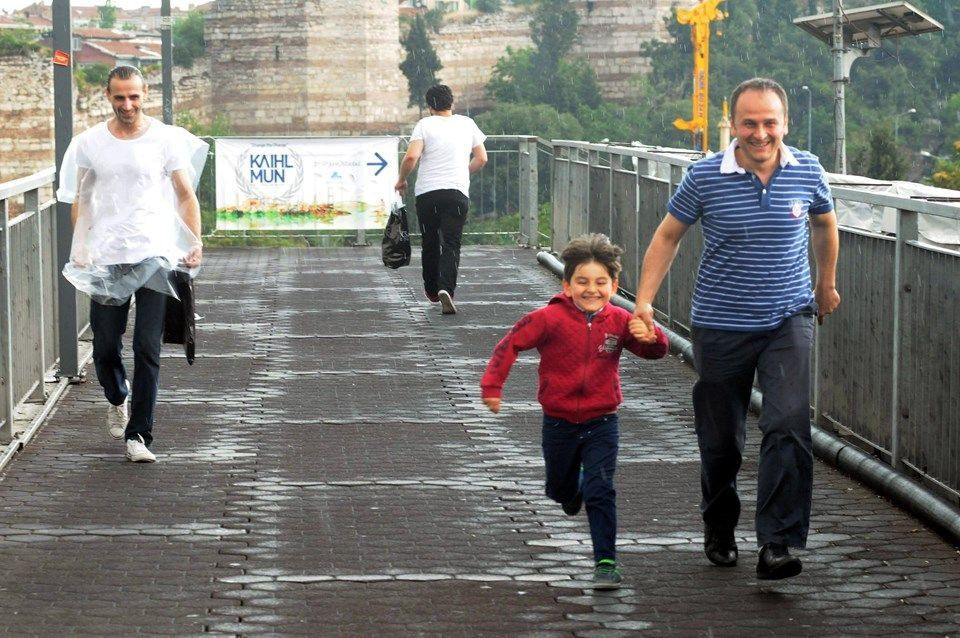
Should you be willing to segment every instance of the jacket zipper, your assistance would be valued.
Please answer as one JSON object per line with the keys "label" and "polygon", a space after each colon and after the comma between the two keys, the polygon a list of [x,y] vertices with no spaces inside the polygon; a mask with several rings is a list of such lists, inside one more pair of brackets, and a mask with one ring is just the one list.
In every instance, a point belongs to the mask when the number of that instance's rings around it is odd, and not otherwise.
{"label": "jacket zipper", "polygon": [[592,320],[587,320],[587,329],[586,348],[584,365],[582,366],[583,372],[581,383],[580,391],[578,394],[577,419],[577,423],[582,423],[582,418],[581,410],[582,400],[585,395],[586,380],[591,348],[592,324]]}

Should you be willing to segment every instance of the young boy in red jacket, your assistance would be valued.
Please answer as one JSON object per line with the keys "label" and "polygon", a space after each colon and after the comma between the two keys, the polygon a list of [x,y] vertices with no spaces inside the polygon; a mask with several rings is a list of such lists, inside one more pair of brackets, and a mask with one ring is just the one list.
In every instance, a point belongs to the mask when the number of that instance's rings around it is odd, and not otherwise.
{"label": "young boy in red jacket", "polygon": [[546,306],[523,316],[497,345],[481,382],[483,402],[496,414],[500,408],[503,385],[520,351],[536,348],[540,352],[538,399],[544,410],[542,440],[546,477],[546,496],[562,504],[563,512],[574,516],[585,502],[593,544],[595,567],[593,581],[595,589],[618,589],[623,578],[616,562],[616,494],[613,482],[619,439],[618,407],[622,400],[619,376],[619,358],[624,347],[642,358],[661,359],[668,351],[667,337],[657,326],[655,343],[641,343],[636,338],[647,333],[644,325],[627,311],[609,303],[618,288],[621,249],[599,233],[574,238],[560,254],[564,262],[563,293],[553,297]]}

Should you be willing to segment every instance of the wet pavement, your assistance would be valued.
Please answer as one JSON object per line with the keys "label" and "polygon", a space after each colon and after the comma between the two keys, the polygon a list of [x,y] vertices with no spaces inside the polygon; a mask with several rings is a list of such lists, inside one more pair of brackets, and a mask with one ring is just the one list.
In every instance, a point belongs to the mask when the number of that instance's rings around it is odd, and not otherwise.
{"label": "wet pavement", "polygon": [[129,464],[104,427],[105,404],[95,380],[71,387],[41,431],[0,478],[0,633],[14,635],[196,635],[204,632],[231,635],[396,636],[741,636],[960,635],[960,556],[956,548],[868,489],[818,461],[810,541],[800,577],[774,583],[756,581],[752,523],[758,435],[753,423],[740,483],[745,506],[739,530],[740,564],[731,570],[714,567],[703,556],[699,511],[699,463],[689,404],[694,373],[676,358],[646,362],[625,354],[620,462],[618,466],[619,548],[626,584],[620,591],[594,593],[589,586],[591,545],[585,516],[569,517],[543,495],[535,353],[522,354],[507,384],[502,413],[492,416],[479,401],[479,378],[495,342],[523,313],[543,304],[560,284],[524,249],[468,248],[463,254],[457,316],[444,316],[423,298],[417,264],[393,272],[380,265],[378,249],[211,249],[198,284],[199,339],[197,364],[189,367],[175,346],[164,350],[154,447],[158,464]]}

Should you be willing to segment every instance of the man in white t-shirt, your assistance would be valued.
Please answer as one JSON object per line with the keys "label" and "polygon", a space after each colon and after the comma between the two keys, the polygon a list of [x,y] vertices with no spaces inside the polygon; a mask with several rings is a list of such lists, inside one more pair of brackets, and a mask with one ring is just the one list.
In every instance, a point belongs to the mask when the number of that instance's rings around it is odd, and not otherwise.
{"label": "man in white t-shirt", "polygon": [[478,171],[488,162],[484,144],[485,136],[470,117],[453,114],[453,93],[447,85],[435,85],[427,91],[425,97],[431,115],[419,121],[412,132],[409,145],[401,165],[396,190],[402,195],[406,190],[408,176],[420,162],[415,188],[417,216],[422,236],[422,270],[426,297],[432,302],[441,304],[443,314],[456,314],[456,308],[453,301],[457,280],[462,233],[468,211],[470,174]]}
{"label": "man in white t-shirt", "polygon": [[[159,364],[166,299],[170,293],[169,274],[174,267],[198,268],[202,254],[199,204],[189,175],[190,158],[185,141],[190,134],[144,115],[141,108],[148,89],[139,71],[131,66],[118,66],[109,73],[106,92],[115,116],[75,137],[61,171],[77,173],[61,176],[61,184],[74,180],[75,187],[57,195],[64,201],[72,201],[73,247],[64,275],[81,290],[91,295],[90,321],[93,334],[93,358],[99,382],[108,401],[107,429],[114,439],[125,439],[127,459],[136,462],[152,462],[157,459],[149,449],[159,380]],[[126,327],[132,296],[136,299],[136,319],[133,337],[134,373],[130,384],[121,358],[122,340]]]}

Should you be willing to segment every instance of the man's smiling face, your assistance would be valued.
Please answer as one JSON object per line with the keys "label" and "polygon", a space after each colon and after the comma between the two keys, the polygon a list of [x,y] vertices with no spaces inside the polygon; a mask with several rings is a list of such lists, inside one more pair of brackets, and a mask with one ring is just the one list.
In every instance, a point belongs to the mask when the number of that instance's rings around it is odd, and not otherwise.
{"label": "man's smiling face", "polygon": [[762,169],[770,170],[779,164],[779,148],[788,130],[786,119],[785,107],[776,93],[772,91],[749,89],[740,94],[734,106],[733,122],[734,132],[739,143],[737,155],[738,163],[745,169],[752,172]]}

